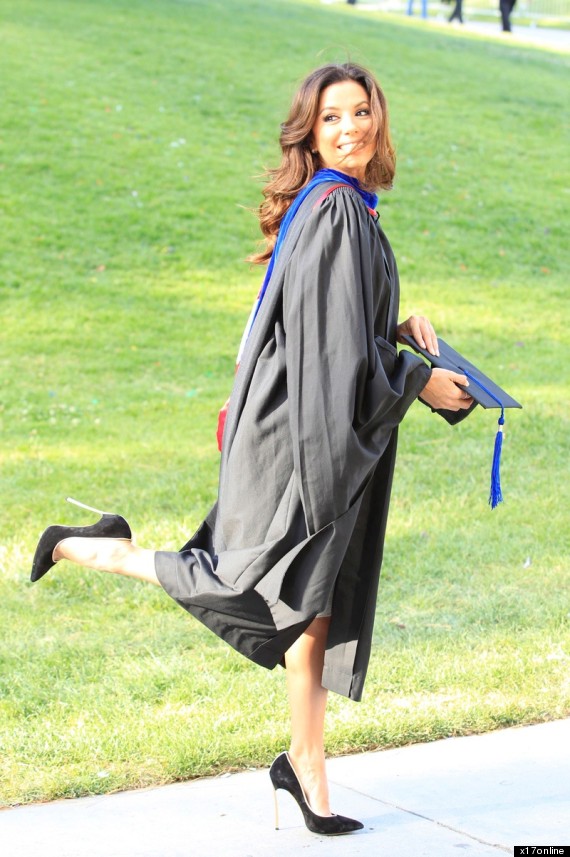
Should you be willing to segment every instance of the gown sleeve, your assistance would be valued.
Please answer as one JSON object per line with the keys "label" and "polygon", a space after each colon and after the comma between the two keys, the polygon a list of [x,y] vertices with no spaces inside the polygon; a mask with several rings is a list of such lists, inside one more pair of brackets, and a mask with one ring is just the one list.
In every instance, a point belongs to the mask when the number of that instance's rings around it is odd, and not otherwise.
{"label": "gown sleeve", "polygon": [[305,224],[285,274],[283,304],[286,345],[287,391],[295,473],[303,505],[308,534],[316,532],[345,513],[360,495],[401,419],[429,379],[430,370],[423,361],[409,352],[397,352],[394,342],[389,341],[390,317],[397,314],[395,287],[388,275],[376,226],[360,198],[351,191],[338,190],[330,194]]}

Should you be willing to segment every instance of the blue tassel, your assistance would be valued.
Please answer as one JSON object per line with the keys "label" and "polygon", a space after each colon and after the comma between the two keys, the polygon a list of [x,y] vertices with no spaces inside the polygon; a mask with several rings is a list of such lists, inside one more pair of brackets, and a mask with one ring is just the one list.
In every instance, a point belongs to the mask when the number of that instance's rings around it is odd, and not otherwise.
{"label": "blue tassel", "polygon": [[493,510],[503,499],[500,481],[500,463],[503,437],[504,415],[504,411],[502,408],[501,415],[498,420],[498,429],[496,434],[492,467],[489,502]]}
{"label": "blue tassel", "polygon": [[500,465],[503,437],[503,427],[505,422],[504,415],[504,407],[500,399],[479,380],[472,375],[467,370],[462,369],[465,375],[483,389],[501,408],[501,413],[498,422],[498,428],[495,440],[492,468],[489,502],[493,510],[499,503],[503,501],[500,479]]}

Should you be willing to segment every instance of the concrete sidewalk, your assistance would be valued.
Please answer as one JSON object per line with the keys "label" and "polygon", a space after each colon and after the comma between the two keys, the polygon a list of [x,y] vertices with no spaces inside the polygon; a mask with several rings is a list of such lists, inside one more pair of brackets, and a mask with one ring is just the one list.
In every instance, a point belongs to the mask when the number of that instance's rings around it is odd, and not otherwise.
{"label": "concrete sidewalk", "polygon": [[[512,33],[502,33],[497,1],[496,22],[482,21],[469,8],[468,2],[464,3],[463,17],[465,23],[461,25],[457,22],[450,24],[448,20],[453,4],[435,16],[431,14],[425,21],[420,18],[421,3],[417,0],[414,5],[414,13],[413,20],[442,31],[472,33],[488,38],[501,40],[507,43],[533,46],[566,53],[570,51],[570,30],[531,25],[519,24],[516,13],[512,19]],[[406,4],[397,0],[376,0],[372,2],[364,2],[360,1],[355,8],[361,11],[386,12],[406,16]],[[343,2],[345,0],[320,0],[324,3]]]}
{"label": "concrete sidewalk", "polygon": [[495,38],[512,44],[527,45],[563,52],[570,52],[570,31],[561,29],[541,28],[534,26],[523,26],[516,23],[516,20],[512,25],[512,33],[502,33],[499,22],[495,23],[466,19],[463,25],[450,24],[446,21],[434,20],[433,24],[442,27],[472,33],[489,38]]}
{"label": "concrete sidewalk", "polygon": [[513,845],[558,846],[570,844],[570,719],[543,724],[329,760],[333,808],[364,821],[365,829],[349,836],[326,838],[309,833],[303,825],[300,812],[288,794],[279,791],[280,829],[274,830],[272,790],[266,769],[131,792],[8,809],[0,812],[0,852],[3,857],[297,857],[302,854],[396,857],[452,857],[462,854],[478,857],[513,853]]}

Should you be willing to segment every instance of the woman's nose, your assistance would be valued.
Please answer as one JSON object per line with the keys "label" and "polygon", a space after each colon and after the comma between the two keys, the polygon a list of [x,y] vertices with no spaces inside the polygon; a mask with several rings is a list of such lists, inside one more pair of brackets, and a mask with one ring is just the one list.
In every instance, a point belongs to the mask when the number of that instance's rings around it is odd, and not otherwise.
{"label": "woman's nose", "polygon": [[352,133],[356,127],[355,123],[354,118],[351,114],[347,114],[342,117],[341,127],[344,133]]}

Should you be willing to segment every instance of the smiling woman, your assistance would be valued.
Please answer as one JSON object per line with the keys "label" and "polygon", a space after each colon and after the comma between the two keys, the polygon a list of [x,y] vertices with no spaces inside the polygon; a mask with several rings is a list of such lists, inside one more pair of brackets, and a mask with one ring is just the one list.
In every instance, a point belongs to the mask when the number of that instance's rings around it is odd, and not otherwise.
{"label": "smiling woman", "polygon": [[437,408],[468,409],[472,402],[456,385],[467,378],[442,369],[431,369],[412,352],[397,353],[396,340],[407,333],[432,354],[438,349],[436,335],[428,319],[413,316],[398,324],[399,282],[393,253],[376,215],[376,187],[390,188],[395,170],[385,100],[377,81],[363,68],[348,63],[317,68],[301,85],[281,134],[282,162],[265,188],[260,219],[267,245],[256,261],[269,261],[262,292],[251,316],[224,431],[217,503],[194,536],[177,552],[144,549],[133,544],[130,527],[121,516],[102,513],[100,521],[88,528],[50,527],[39,540],[31,580],[40,580],[59,559],[159,584],[181,606],[241,653],[263,667],[286,666],[291,716],[290,752],[278,755],[270,770],[272,785],[294,796],[311,831],[332,836],[362,829],[362,822],[331,813],[324,755],[324,721],[329,689],[359,701],[367,672],[399,424],[418,395]]}
{"label": "smiling woman", "polygon": [[[283,154],[282,162],[276,169],[268,171],[269,180],[263,192],[266,199],[259,209],[260,227],[266,239],[266,246],[263,251],[250,257],[252,262],[263,263],[270,259],[283,218],[294,200],[319,168],[326,167],[340,170],[352,177],[347,151],[337,150],[338,143],[352,147],[355,142],[358,148],[366,147],[355,162],[362,188],[371,191],[391,189],[395,172],[395,155],[390,135],[387,102],[382,89],[367,69],[348,63],[318,68],[303,81],[293,100],[288,118],[281,127],[280,142]],[[322,127],[330,124],[332,129]]]}
{"label": "smiling woman", "polygon": [[361,184],[366,185],[366,170],[376,151],[376,133],[367,91],[358,83],[352,80],[330,85],[321,94],[317,119],[312,130],[313,145],[312,154],[318,155],[324,168],[338,169],[358,180]]}

